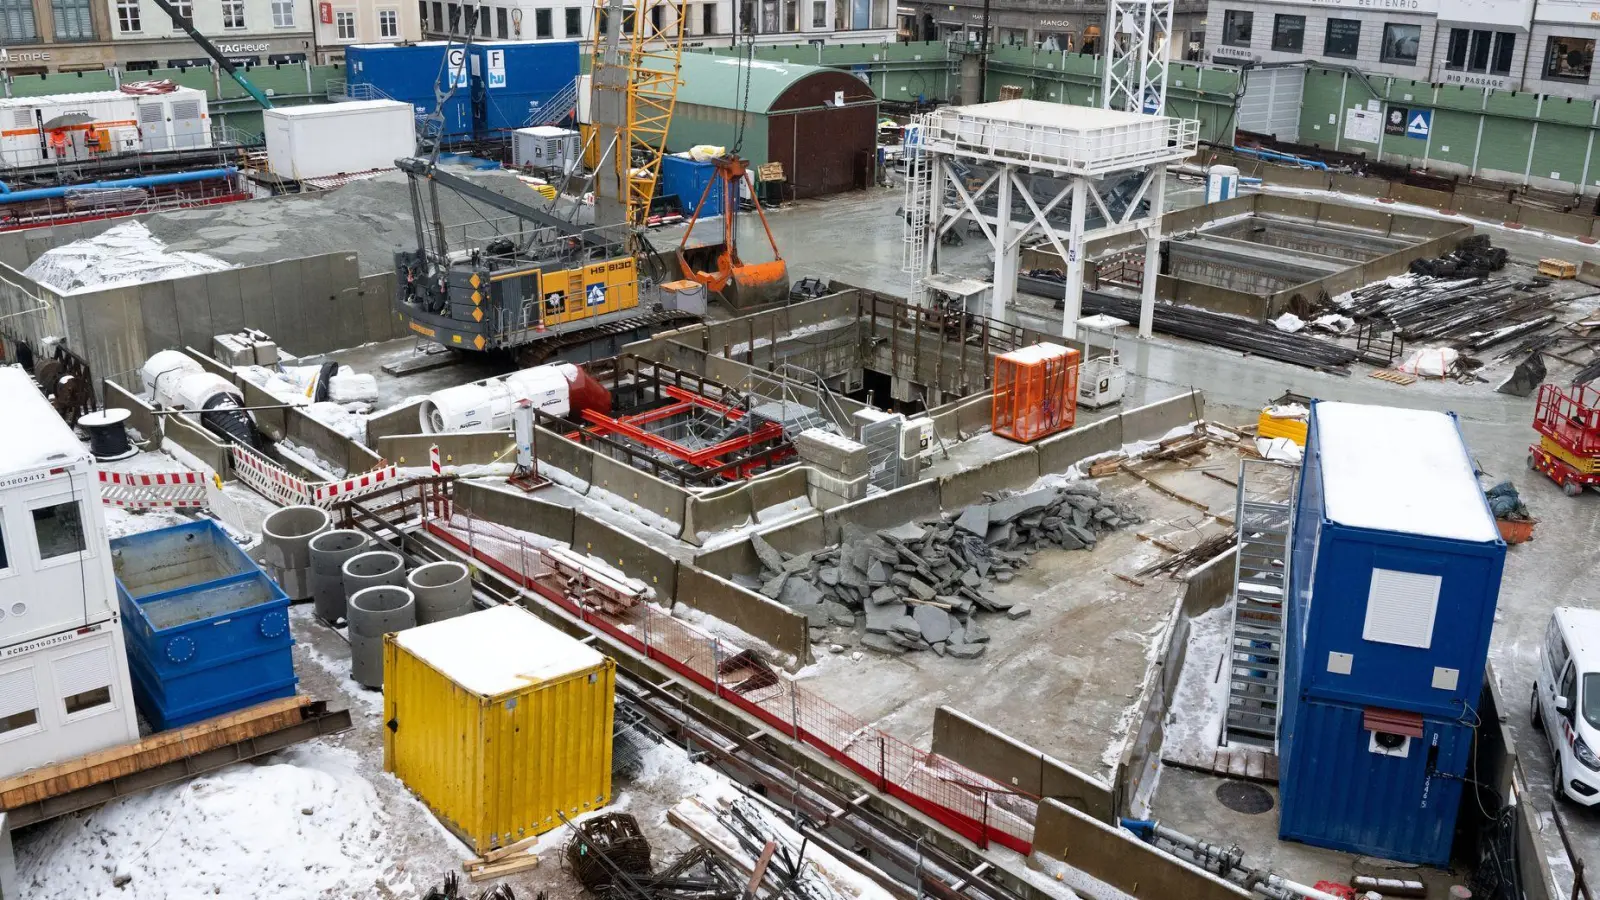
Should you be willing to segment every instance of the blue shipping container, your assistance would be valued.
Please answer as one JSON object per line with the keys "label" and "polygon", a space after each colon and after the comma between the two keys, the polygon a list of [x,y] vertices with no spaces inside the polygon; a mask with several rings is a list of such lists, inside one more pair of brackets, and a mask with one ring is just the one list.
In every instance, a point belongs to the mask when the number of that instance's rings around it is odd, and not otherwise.
{"label": "blue shipping container", "polygon": [[[437,105],[434,85],[448,91],[448,77],[442,71],[448,45],[443,40],[406,45],[396,44],[375,44],[353,45],[346,49],[347,80],[356,96],[366,99],[388,98],[410,103],[419,117],[431,114]],[[474,130],[468,67],[464,64],[455,68],[458,88],[445,105],[445,133],[449,138],[470,136]],[[461,45],[454,44],[456,51],[461,51]]]}
{"label": "blue shipping container", "polygon": [[296,683],[291,652],[293,641],[287,620],[288,598],[212,521],[202,521],[124,537],[111,543],[136,704],[141,714],[158,730],[181,726],[294,693]]}
{"label": "blue shipping container", "polygon": [[1469,718],[1479,699],[1505,551],[1453,414],[1319,401],[1313,405],[1296,509],[1291,556],[1292,593],[1287,613],[1285,704],[1306,698],[1409,711],[1454,721]]}
{"label": "blue shipping container", "polygon": [[1456,721],[1417,718],[1421,736],[1402,735],[1380,738],[1363,708],[1306,699],[1291,705],[1281,732],[1279,837],[1327,848],[1404,862],[1448,866],[1473,738],[1472,727]]}
{"label": "blue shipping container", "polygon": [[502,132],[528,126],[556,98],[571,89],[579,73],[579,46],[577,42],[560,41],[512,42],[475,43],[471,48],[472,58],[471,72],[476,123],[479,131]]}
{"label": "blue shipping container", "polygon": [[715,163],[696,161],[682,156],[668,155],[662,158],[658,193],[663,196],[676,195],[685,216],[692,215],[703,194],[707,202],[701,216],[718,216],[722,214],[723,198],[722,191],[714,190],[705,194],[706,185],[717,179]]}

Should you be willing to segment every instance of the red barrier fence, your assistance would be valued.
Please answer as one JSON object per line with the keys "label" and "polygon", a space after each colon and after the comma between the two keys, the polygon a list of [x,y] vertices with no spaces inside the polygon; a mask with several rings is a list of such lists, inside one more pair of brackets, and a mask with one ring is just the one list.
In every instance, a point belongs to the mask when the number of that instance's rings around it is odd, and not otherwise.
{"label": "red barrier fence", "polygon": [[735,647],[698,629],[653,604],[642,604],[617,617],[575,601],[550,582],[539,552],[548,540],[457,512],[425,522],[428,531],[502,575],[650,659],[659,662],[786,735],[813,746],[857,773],[884,793],[901,800],[981,846],[994,842],[1024,854],[1031,852],[1037,800],[937,755],[917,749],[834,705]]}

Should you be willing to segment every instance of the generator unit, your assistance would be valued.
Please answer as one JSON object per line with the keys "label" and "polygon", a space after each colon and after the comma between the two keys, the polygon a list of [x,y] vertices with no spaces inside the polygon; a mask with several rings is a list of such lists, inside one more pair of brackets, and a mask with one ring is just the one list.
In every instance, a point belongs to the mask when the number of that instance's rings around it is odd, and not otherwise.
{"label": "generator unit", "polygon": [[516,166],[555,170],[565,172],[578,161],[580,150],[578,131],[552,126],[539,126],[515,130],[512,135],[512,161]]}
{"label": "generator unit", "polygon": [[131,83],[124,90],[0,99],[0,167],[21,168],[51,162],[81,160],[132,153],[204,148],[213,146],[206,92],[172,85],[152,92],[135,92]]}

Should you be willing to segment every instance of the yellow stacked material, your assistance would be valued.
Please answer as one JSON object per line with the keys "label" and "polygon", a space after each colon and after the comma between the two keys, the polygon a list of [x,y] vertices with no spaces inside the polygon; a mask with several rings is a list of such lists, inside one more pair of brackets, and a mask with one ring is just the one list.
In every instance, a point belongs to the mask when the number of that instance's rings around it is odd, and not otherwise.
{"label": "yellow stacked material", "polygon": [[1538,264],[1538,274],[1559,279],[1568,279],[1575,278],[1577,274],[1577,267],[1571,262],[1555,258],[1541,258]]}
{"label": "yellow stacked material", "polygon": [[615,663],[517,606],[498,607],[387,635],[384,640],[384,762],[445,824],[479,854],[561,826],[560,813],[571,818],[606,805],[610,800]]}
{"label": "yellow stacked material", "polygon": [[1579,472],[1586,475],[1593,474],[1600,468],[1600,461],[1593,457],[1582,456],[1574,453],[1549,436],[1541,436],[1540,447],[1543,451],[1567,464]]}
{"label": "yellow stacked material", "polygon": [[547,200],[553,201],[558,194],[557,190],[554,186],[547,184],[529,184],[530,188]]}
{"label": "yellow stacked material", "polygon": [[1257,425],[1257,436],[1263,438],[1285,438],[1302,447],[1307,443],[1307,423],[1308,409],[1297,405],[1266,407],[1260,413]]}

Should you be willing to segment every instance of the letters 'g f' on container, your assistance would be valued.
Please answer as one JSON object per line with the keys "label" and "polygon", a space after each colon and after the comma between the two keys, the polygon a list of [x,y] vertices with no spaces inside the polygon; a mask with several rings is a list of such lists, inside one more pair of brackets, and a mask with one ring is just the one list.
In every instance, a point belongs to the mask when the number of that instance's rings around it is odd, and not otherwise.
{"label": "letters 'g f' on container", "polygon": [[384,640],[385,769],[397,775],[448,827],[479,854],[561,826],[560,814],[573,817],[606,805],[610,800],[615,662],[515,606],[497,607],[387,635]]}
{"label": "letters 'g f' on container", "polygon": [[996,356],[993,383],[992,433],[1022,443],[1028,443],[1071,428],[1074,424],[1078,398],[1079,354],[1077,350],[1050,343],[1040,343]]}

